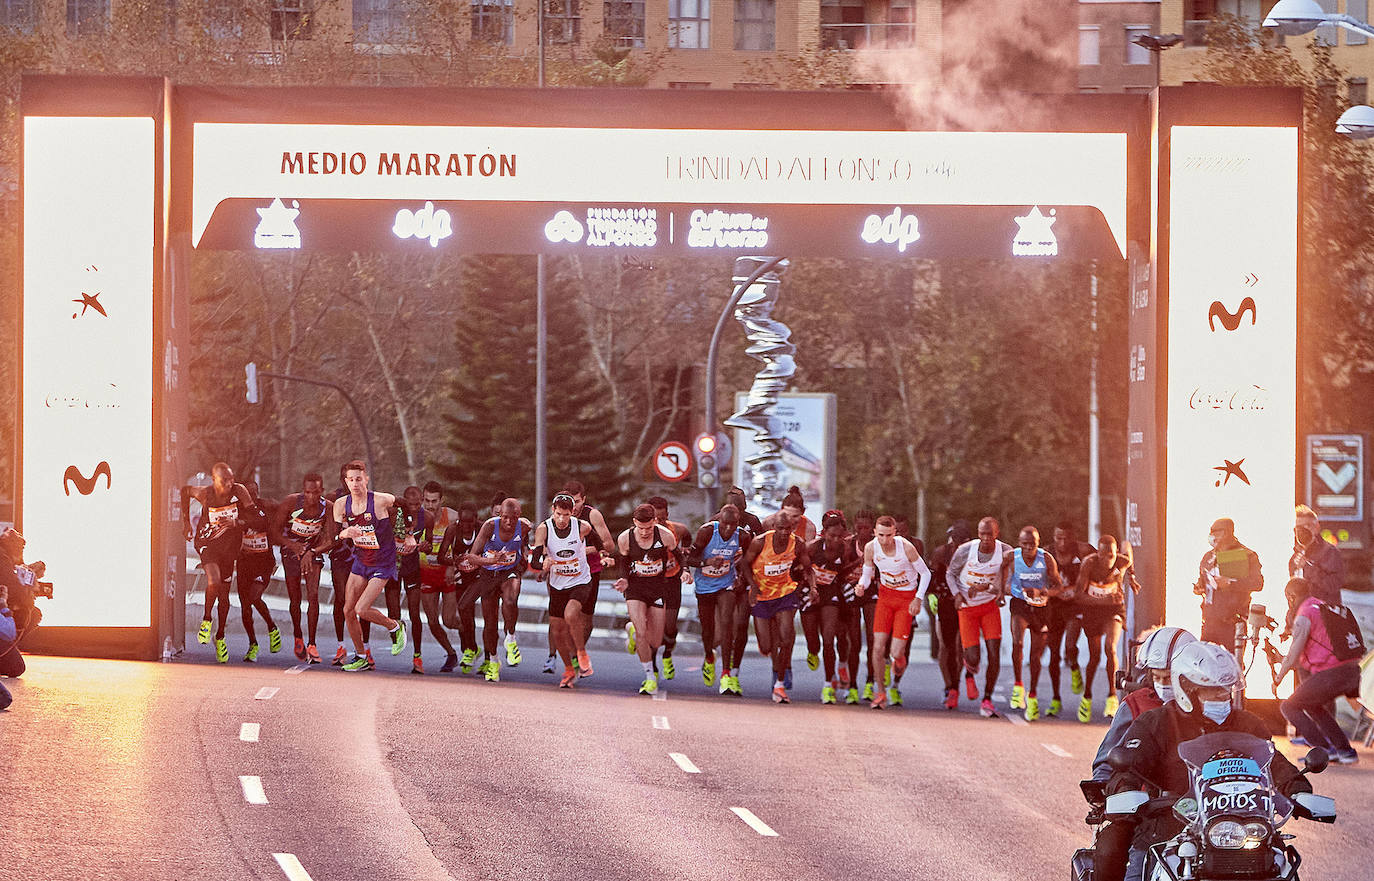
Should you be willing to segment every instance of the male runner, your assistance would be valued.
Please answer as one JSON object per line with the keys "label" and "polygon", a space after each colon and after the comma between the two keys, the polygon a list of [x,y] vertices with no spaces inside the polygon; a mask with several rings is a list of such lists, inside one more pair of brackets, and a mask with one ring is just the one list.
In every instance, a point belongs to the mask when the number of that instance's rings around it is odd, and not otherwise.
{"label": "male runner", "polygon": [[929,584],[930,571],[913,544],[905,538],[897,535],[895,518],[886,515],[878,518],[875,527],[875,537],[864,548],[863,569],[857,592],[861,597],[872,584],[876,573],[879,581],[877,606],[875,610],[873,657],[886,668],[890,654],[892,670],[890,686],[886,690],[878,689],[870,705],[871,709],[882,709],[886,701],[897,707],[902,703],[899,685],[908,663],[905,650],[910,640],[915,616],[920,612],[922,583]]}
{"label": "male runner", "polygon": [[978,698],[975,676],[981,663],[979,644],[980,636],[986,644],[988,652],[987,675],[979,714],[990,719],[997,715],[992,699],[1000,668],[1001,625],[1000,610],[1005,594],[1005,584],[1001,577],[1003,561],[1010,547],[998,539],[999,525],[995,518],[985,516],[978,524],[977,537],[956,549],[947,570],[947,581],[959,612],[960,635],[964,653],[964,669],[966,693],[970,701]]}
{"label": "male runner", "polygon": [[[472,671],[478,653],[475,632],[475,611],[473,603],[464,604],[461,599],[476,581],[481,567],[468,558],[482,525],[474,502],[462,502],[459,507],[456,521],[445,529],[438,553],[439,563],[447,568],[447,588],[443,595],[443,622],[446,627],[459,630],[462,657],[458,668],[464,675]],[[494,651],[496,628],[495,617],[489,617],[486,624],[492,633]]]}
{"label": "male runner", "polygon": [[[1061,589],[1058,571],[1053,557],[1040,548],[1038,530],[1028,525],[1021,530],[1018,537],[1019,550],[1009,550],[1003,562],[1001,577],[1010,594],[1010,616],[1014,683],[1009,706],[1013,709],[1024,710],[1026,721],[1035,721],[1040,717],[1037,690],[1048,631],[1049,614],[1048,603],[1051,592]],[[1030,686],[1027,692],[1022,679],[1022,656],[1027,630],[1030,634],[1030,651],[1029,658]]]}
{"label": "male runner", "polygon": [[617,556],[622,576],[614,583],[614,589],[625,596],[635,638],[635,649],[646,677],[638,693],[653,695],[659,690],[653,658],[662,641],[665,615],[666,596],[672,583],[666,576],[669,562],[676,550],[676,537],[671,529],[658,523],[653,505],[641,504],[633,512],[633,526],[620,534],[617,539]]}
{"label": "male runner", "polygon": [[822,516],[820,537],[808,546],[815,584],[819,597],[815,605],[819,618],[826,685],[822,689],[821,703],[836,705],[838,688],[852,691],[856,703],[858,691],[848,681],[848,675],[838,679],[836,667],[838,641],[843,668],[858,670],[859,638],[856,595],[852,578],[864,562],[846,539],[846,524],[842,513],[834,509]]}
{"label": "male runner", "polygon": [[[477,600],[481,599],[484,622],[484,659],[478,670],[490,682],[499,682],[500,660],[496,657],[498,633],[496,615],[506,595],[513,591],[518,601],[518,587],[512,587],[518,580],[525,563],[525,549],[533,529],[529,521],[521,516],[521,506],[518,500],[508,497],[500,504],[500,515],[487,520],[482,526],[473,542],[472,549],[461,558],[480,567],[476,579],[464,592],[458,603],[460,610],[471,608]],[[514,644],[514,624],[507,616],[507,661],[514,659],[513,666],[520,661],[518,649]]]}
{"label": "male runner", "polygon": [[575,502],[571,495],[560,493],[552,499],[550,517],[534,529],[530,567],[540,569],[540,579],[547,582],[551,637],[564,666],[559,688],[571,688],[577,678],[588,678],[594,673],[586,647],[582,617],[584,608],[588,601],[591,576],[587,555],[587,538],[594,532],[590,523],[573,517]]}
{"label": "male runner", "polygon": [[[226,462],[216,462],[211,469],[212,484],[208,486],[183,486],[181,490],[181,506],[185,533],[196,549],[207,578],[204,605],[204,616],[197,634],[197,643],[206,644],[210,641],[212,608],[217,603],[217,628],[214,634],[216,658],[219,663],[228,663],[228,652],[225,634],[229,609],[229,588],[246,520],[252,510],[252,501],[245,486],[235,482],[232,470]],[[189,502],[193,498],[203,506],[196,528],[191,526]]]}
{"label": "male runner", "polygon": [[776,528],[765,531],[745,552],[739,567],[749,585],[749,599],[760,654],[772,658],[773,681],[772,700],[776,703],[790,703],[785,685],[786,672],[795,642],[795,613],[799,598],[794,566],[799,567],[806,591],[815,592],[814,577],[807,547],[793,531],[796,520],[802,516],[802,507],[786,500],[774,520]]}
{"label": "male runner", "polygon": [[591,524],[598,540],[588,544],[587,556],[592,578],[589,586],[587,603],[583,607],[584,643],[589,642],[592,634],[602,572],[614,559],[615,537],[609,529],[601,511],[587,503],[585,487],[582,482],[574,479],[564,481],[563,492],[573,497],[575,505],[573,512],[574,516]]}
{"label": "male runner", "polygon": [[[457,591],[448,578],[448,565],[440,560],[439,554],[447,528],[458,520],[458,513],[443,504],[443,486],[431,480],[422,489],[420,504],[423,520],[417,536],[419,544],[419,592],[407,592],[415,640],[414,656],[416,667],[420,669],[420,608],[429,622],[430,632],[446,653],[446,659],[439,672],[449,673],[457,666],[458,658],[445,627],[456,626]],[[443,604],[443,614],[441,620],[440,607],[441,599]],[[420,607],[416,608],[417,598]]]}
{"label": "male runner", "polygon": [[1088,644],[1088,658],[1085,669],[1085,684],[1077,715],[1078,720],[1083,723],[1091,722],[1093,681],[1104,654],[1108,696],[1105,701],[1104,716],[1111,718],[1119,705],[1115,692],[1115,679],[1118,663],[1116,645],[1121,633],[1125,615],[1125,587],[1128,583],[1134,591],[1140,589],[1132,574],[1132,561],[1129,554],[1118,553],[1118,544],[1113,536],[1104,534],[1100,539],[1097,552],[1083,560],[1076,588],[1082,612],[1082,628]]}
{"label": "male runner", "polygon": [[[282,562],[289,600],[289,611],[292,619],[294,636],[294,652],[297,658],[312,664],[321,663],[316,641],[319,613],[319,585],[323,559],[322,552],[328,545],[325,526],[330,506],[323,500],[323,477],[316,472],[304,475],[301,491],[287,496],[277,507],[272,518],[272,532],[280,545]],[[307,606],[308,643],[304,637],[301,618],[302,578]]]}
{"label": "male runner", "polygon": [[[422,675],[424,671],[421,656],[421,643],[423,635],[423,625],[421,620],[419,544],[424,530],[425,516],[422,506],[422,489],[413,485],[405,488],[393,513],[393,531],[397,548],[397,577],[388,581],[384,589],[385,602],[388,616],[400,620],[402,613],[402,592],[411,622],[409,633],[412,641],[413,657],[412,674]],[[411,542],[409,552],[403,549],[407,542]],[[364,627],[364,638],[366,642],[368,629]]]}
{"label": "male runner", "polygon": [[[372,607],[372,603],[397,574],[396,559],[397,549],[393,521],[397,500],[393,494],[369,491],[368,474],[365,463],[355,460],[344,465],[345,480],[349,494],[333,502],[333,521],[341,527],[337,535],[354,543],[354,558],[346,588],[345,606],[346,624],[355,649],[352,660],[342,665],[344,670],[357,671],[371,668],[365,651],[361,619],[384,626],[392,636],[392,655],[400,654],[406,644],[406,631],[402,621],[390,618]],[[413,551],[415,544],[413,536],[407,536],[402,548]]]}
{"label": "male runner", "polygon": [[[813,603],[813,593],[805,592],[800,596],[798,610],[807,651],[806,661],[809,669],[816,670],[820,663],[819,653],[821,648],[819,607]],[[808,546],[816,540],[818,534],[815,524],[805,516],[805,501],[799,487],[794,485],[790,487],[781,504],[803,510],[803,515],[793,520],[791,529],[801,543]],[[775,513],[762,520],[762,530],[777,529],[779,515]],[[789,655],[785,672],[785,688],[792,689],[791,659]],[[800,569],[793,577],[800,577]]]}
{"label": "male runner", "polygon": [[945,695],[944,707],[948,710],[958,709],[959,674],[963,666],[963,651],[959,636],[959,618],[953,595],[948,586],[948,570],[954,551],[972,538],[968,523],[960,518],[948,526],[946,542],[934,551],[930,563],[932,582],[926,594],[926,607],[934,612],[939,633],[939,665],[944,685]]}
{"label": "male runner", "polygon": [[1073,523],[1062,520],[1055,528],[1051,553],[1058,567],[1063,588],[1059,593],[1050,595],[1048,606],[1049,620],[1047,642],[1049,649],[1049,674],[1052,690],[1052,700],[1046,716],[1057,717],[1062,708],[1060,685],[1061,657],[1066,661],[1070,669],[1070,685],[1072,693],[1077,694],[1083,692],[1083,676],[1078,663],[1079,642],[1082,622],[1076,587],[1082,560],[1094,552],[1093,546],[1077,540]]}
{"label": "male runner", "polygon": [[664,680],[671,680],[676,676],[672,655],[676,642],[683,584],[693,584],[692,571],[682,565],[683,558],[692,540],[692,536],[686,525],[668,519],[668,502],[663,497],[655,496],[646,502],[652,506],[658,523],[672,531],[676,541],[676,549],[670,558],[665,576],[668,586],[665,596],[665,618],[663,640],[663,656],[662,671]]}
{"label": "male runner", "polygon": [[720,694],[742,695],[731,665],[734,652],[735,583],[738,577],[738,563],[752,541],[752,534],[740,525],[740,511],[734,504],[726,504],[720,511],[716,519],[703,525],[698,531],[686,559],[686,566],[700,570],[694,579],[704,651],[702,674],[704,685],[715,685],[715,646],[720,643],[722,664],[719,689]]}
{"label": "male runner", "polygon": [[[350,494],[343,476],[346,465],[340,467],[340,486],[324,498],[330,507],[331,514],[324,525],[329,542],[328,554],[332,589],[332,615],[338,646],[332,661],[332,666],[341,667],[348,661],[348,653],[345,647],[347,582],[350,576],[353,563],[353,547],[351,542],[339,536],[341,528],[332,515],[334,502]],[[367,640],[365,636],[364,641],[366,654],[370,659],[370,648],[366,647]]]}
{"label": "male runner", "polygon": [[250,644],[243,662],[250,663],[256,662],[259,650],[253,623],[253,611],[261,615],[268,628],[269,648],[272,653],[280,652],[282,645],[281,635],[273,620],[263,596],[277,565],[272,550],[267,510],[276,508],[276,502],[260,499],[258,482],[250,480],[243,483],[251,500],[241,540],[237,564],[237,591],[239,596],[242,620]]}
{"label": "male runner", "polygon": [[[752,619],[750,606],[747,600],[747,583],[737,565],[734,605],[733,639],[734,652],[725,659],[733,673],[733,687],[739,689],[739,673],[747,648],[750,623]],[[764,530],[760,519],[748,510],[744,490],[737,486],[733,486],[726,492],[724,503],[735,506],[740,513],[739,526],[748,531],[754,541]]]}
{"label": "male runner", "polygon": [[[884,668],[875,660],[874,647],[875,634],[874,627],[878,597],[876,591],[870,591],[865,594],[859,594],[855,591],[863,621],[867,659],[862,699],[871,702],[875,694],[875,682],[881,682],[884,675]],[[867,546],[873,539],[875,534],[875,525],[879,515],[869,510],[861,510],[855,514],[854,533],[852,543],[857,556],[862,557]]]}

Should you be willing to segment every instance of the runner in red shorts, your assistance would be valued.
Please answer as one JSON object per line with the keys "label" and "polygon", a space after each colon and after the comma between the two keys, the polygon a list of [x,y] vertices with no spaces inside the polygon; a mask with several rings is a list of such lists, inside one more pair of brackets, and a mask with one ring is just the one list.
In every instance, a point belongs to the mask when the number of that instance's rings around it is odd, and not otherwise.
{"label": "runner in red shorts", "polygon": [[1000,611],[1006,591],[1002,570],[1003,557],[1012,549],[998,539],[999,525],[995,518],[986,517],[979,521],[976,538],[962,545],[955,551],[948,568],[946,577],[959,613],[959,626],[964,655],[966,694],[971,701],[978,698],[975,677],[981,663],[979,640],[987,644],[988,666],[980,713],[984,717],[996,717],[992,696],[1000,670],[1001,622]]}
{"label": "runner in red shorts", "polygon": [[911,637],[914,617],[920,610],[920,586],[930,582],[930,571],[912,543],[896,533],[897,525],[893,517],[885,515],[877,519],[874,538],[865,546],[863,572],[856,591],[861,598],[872,583],[876,574],[879,581],[877,606],[874,617],[874,643],[871,657],[875,660],[875,667],[885,667],[890,653],[892,668],[891,685],[885,690],[878,688],[870,705],[872,709],[881,709],[888,702],[895,706],[901,704],[899,684],[907,665],[906,648]]}
{"label": "runner in red shorts", "polygon": [[[458,657],[445,628],[457,626],[457,586],[449,580],[449,567],[441,561],[440,552],[446,530],[458,520],[458,511],[443,505],[443,486],[431,480],[422,487],[421,506],[424,512],[424,524],[419,537],[420,604],[434,638],[446,652],[446,659],[439,672],[452,672],[458,664]],[[416,650],[420,646],[419,629],[416,625]]]}

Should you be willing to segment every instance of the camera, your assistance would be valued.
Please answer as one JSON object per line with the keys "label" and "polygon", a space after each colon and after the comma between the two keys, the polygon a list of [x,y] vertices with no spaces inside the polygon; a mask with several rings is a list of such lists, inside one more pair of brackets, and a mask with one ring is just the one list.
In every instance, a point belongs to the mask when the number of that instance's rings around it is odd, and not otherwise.
{"label": "camera", "polygon": [[53,598],[54,592],[54,584],[51,582],[40,582],[35,583],[34,590],[34,596],[37,598],[45,598],[49,599]]}
{"label": "camera", "polygon": [[54,594],[54,583],[37,580],[45,570],[45,565],[41,561],[34,564],[19,564],[15,566],[15,572],[20,585],[28,591],[32,598],[44,598],[51,599]]}

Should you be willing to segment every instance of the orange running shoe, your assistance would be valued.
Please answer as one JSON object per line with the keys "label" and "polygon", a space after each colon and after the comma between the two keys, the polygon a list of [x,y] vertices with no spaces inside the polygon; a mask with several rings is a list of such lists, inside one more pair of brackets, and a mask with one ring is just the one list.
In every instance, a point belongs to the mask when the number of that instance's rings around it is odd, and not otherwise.
{"label": "orange running shoe", "polygon": [[874,697],[870,705],[870,709],[879,710],[883,709],[885,704],[887,693],[886,689],[875,688],[874,693]]}
{"label": "orange running shoe", "polygon": [[421,656],[415,655],[413,658],[412,674],[422,675],[425,673],[423,663]]}
{"label": "orange running shoe", "polygon": [[367,669],[371,670],[375,669],[375,663],[370,648],[365,649],[365,655],[367,662]]}
{"label": "orange running shoe", "polygon": [[305,645],[301,637],[296,637],[294,641],[294,651],[295,655],[298,659],[303,661],[307,660],[307,657]]}
{"label": "orange running shoe", "polygon": [[306,649],[308,663],[313,665],[322,663],[322,660],[317,648],[314,644],[309,644]]}
{"label": "orange running shoe", "polygon": [[571,689],[577,677],[577,671],[571,667],[565,667],[559,685],[560,688]]}
{"label": "orange running shoe", "polygon": [[332,666],[341,667],[347,660],[348,654],[344,646],[340,645],[337,650],[332,662]]}
{"label": "orange running shoe", "polygon": [[580,678],[588,678],[592,676],[594,672],[590,659],[589,653],[585,650],[577,652],[577,664]]}

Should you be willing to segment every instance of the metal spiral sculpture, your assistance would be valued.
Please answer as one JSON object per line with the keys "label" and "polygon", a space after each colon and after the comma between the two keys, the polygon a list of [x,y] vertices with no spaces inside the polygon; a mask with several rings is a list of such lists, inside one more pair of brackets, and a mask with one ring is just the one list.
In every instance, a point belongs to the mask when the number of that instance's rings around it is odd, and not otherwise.
{"label": "metal spiral sculpture", "polygon": [[[746,336],[751,344],[746,350],[747,354],[764,363],[756,375],[743,409],[725,420],[725,426],[754,430],[755,453],[745,460],[750,469],[752,495],[749,507],[767,510],[775,509],[785,493],[784,479],[786,471],[782,458],[783,435],[780,421],[771,414],[780,393],[787,390],[795,371],[795,346],[790,341],[790,328],[771,317],[777,303],[781,285],[778,273],[788,265],[784,261],[777,269],[766,273],[742,295],[735,309],[735,319],[744,325]],[[737,287],[747,281],[754,270],[771,259],[764,257],[743,257],[736,260],[732,282]]]}

